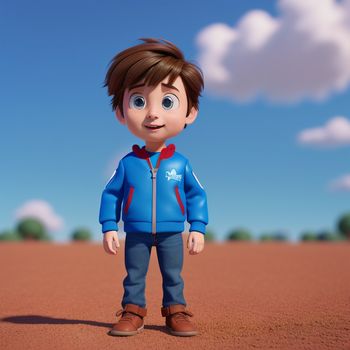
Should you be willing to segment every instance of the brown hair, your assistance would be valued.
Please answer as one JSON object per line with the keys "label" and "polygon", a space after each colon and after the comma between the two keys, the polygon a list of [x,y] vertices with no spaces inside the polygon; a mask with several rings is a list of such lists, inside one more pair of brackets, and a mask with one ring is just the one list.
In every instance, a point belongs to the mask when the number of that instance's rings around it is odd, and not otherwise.
{"label": "brown hair", "polygon": [[156,86],[169,75],[169,83],[172,84],[177,77],[181,77],[184,85],[188,102],[187,116],[193,107],[198,110],[199,101],[198,100],[204,85],[202,72],[198,66],[185,60],[182,52],[175,45],[168,41],[164,40],[149,38],[141,38],[145,42],[129,48],[116,55],[112,60],[105,78],[104,87],[108,86],[108,95],[112,97],[111,102],[113,111],[119,107],[123,115],[123,99],[124,93],[127,88],[145,79],[145,85]]}

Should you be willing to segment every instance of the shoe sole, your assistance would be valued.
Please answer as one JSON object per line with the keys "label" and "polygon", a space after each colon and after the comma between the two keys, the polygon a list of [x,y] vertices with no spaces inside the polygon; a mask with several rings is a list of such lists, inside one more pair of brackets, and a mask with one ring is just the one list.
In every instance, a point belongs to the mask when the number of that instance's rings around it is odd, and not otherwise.
{"label": "shoe sole", "polygon": [[196,331],[183,332],[175,331],[171,328],[167,326],[166,327],[167,329],[172,335],[185,337],[194,336],[198,334],[198,332]]}
{"label": "shoe sole", "polygon": [[144,325],[135,331],[128,331],[130,332],[124,331],[110,330],[108,334],[114,336],[130,336],[135,335],[143,331],[144,327]]}

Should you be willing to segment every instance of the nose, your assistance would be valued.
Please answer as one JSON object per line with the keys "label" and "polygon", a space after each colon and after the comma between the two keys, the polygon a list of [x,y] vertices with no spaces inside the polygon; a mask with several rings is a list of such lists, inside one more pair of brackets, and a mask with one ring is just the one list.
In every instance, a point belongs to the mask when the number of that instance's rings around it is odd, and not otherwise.
{"label": "nose", "polygon": [[159,117],[159,112],[160,114],[158,107],[156,103],[151,103],[147,112],[147,119],[158,119]]}
{"label": "nose", "polygon": [[151,120],[155,119],[158,119],[158,117],[155,113],[151,112],[148,112],[147,115],[147,119],[153,119]]}

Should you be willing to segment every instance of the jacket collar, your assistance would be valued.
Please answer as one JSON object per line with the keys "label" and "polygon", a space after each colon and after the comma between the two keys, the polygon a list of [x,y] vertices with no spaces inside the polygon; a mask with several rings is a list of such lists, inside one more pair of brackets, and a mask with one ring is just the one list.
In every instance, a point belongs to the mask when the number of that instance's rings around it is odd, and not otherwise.
{"label": "jacket collar", "polygon": [[[169,144],[169,145],[162,149],[160,153],[159,159],[164,159],[172,157],[175,151],[175,145],[173,144]],[[145,148],[145,146],[144,145],[141,149],[138,145],[134,144],[132,147],[132,149],[136,156],[142,159],[146,159],[149,158],[149,154]]]}

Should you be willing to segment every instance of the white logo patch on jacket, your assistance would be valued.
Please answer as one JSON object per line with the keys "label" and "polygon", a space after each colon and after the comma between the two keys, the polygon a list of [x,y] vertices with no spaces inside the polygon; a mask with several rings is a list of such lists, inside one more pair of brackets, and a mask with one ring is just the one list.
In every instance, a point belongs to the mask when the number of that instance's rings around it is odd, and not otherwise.
{"label": "white logo patch on jacket", "polygon": [[172,180],[181,181],[182,175],[180,175],[176,174],[176,170],[174,169],[170,170],[172,171],[166,171],[166,177],[168,181]]}

